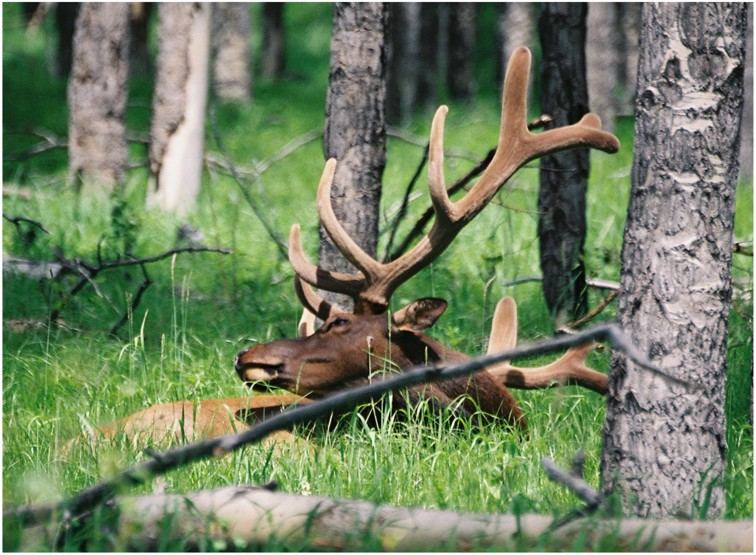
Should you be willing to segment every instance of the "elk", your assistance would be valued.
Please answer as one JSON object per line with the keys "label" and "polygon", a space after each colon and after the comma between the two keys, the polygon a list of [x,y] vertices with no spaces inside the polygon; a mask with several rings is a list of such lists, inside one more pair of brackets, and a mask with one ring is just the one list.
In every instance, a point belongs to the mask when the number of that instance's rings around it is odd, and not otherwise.
{"label": "elk", "polygon": [[[330,194],[337,163],[336,159],[327,160],[317,190],[317,208],[321,224],[342,254],[358,271],[350,274],[325,270],[309,262],[302,248],[299,224],[293,224],[289,238],[289,260],[295,272],[295,291],[307,311],[324,321],[318,331],[296,339],[284,339],[251,347],[237,355],[234,368],[242,381],[255,385],[264,384],[281,387],[299,395],[315,398],[372,380],[377,370],[386,367],[402,369],[421,364],[454,364],[470,357],[447,347],[422,333],[439,318],[448,305],[442,298],[421,298],[389,314],[390,295],[402,284],[439,256],[467,223],[480,213],[519,167],[538,157],[572,147],[590,147],[612,153],[619,149],[618,139],[602,129],[599,117],[590,113],[574,124],[534,134],[527,127],[527,80],[532,56],[527,48],[519,48],[512,53],[505,76],[498,143],[493,157],[479,179],[464,197],[454,203],[448,196],[444,178],[443,131],[448,107],[438,107],[432,122],[429,145],[428,184],[435,217],[431,230],[412,249],[394,260],[382,264],[364,251],[346,232],[333,212]],[[475,373],[471,378],[450,380],[409,389],[409,402],[424,398],[441,407],[451,406],[454,399],[462,398],[461,412],[483,414],[526,429],[525,418],[508,388],[540,388],[566,381],[605,391],[607,377],[586,367],[584,361],[590,346],[571,350],[556,362],[540,368],[520,369],[507,363]],[[495,348],[511,346],[516,339],[516,310],[511,300],[503,299],[498,305],[490,344]],[[351,312],[322,299],[313,288],[345,294],[354,301]],[[401,407],[401,397],[394,396]]]}

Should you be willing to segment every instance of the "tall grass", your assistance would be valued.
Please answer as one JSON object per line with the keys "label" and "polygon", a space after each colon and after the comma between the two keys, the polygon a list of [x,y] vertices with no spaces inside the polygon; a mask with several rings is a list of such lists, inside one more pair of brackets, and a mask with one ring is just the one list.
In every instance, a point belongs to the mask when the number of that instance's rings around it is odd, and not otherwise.
{"label": "tall grass", "polygon": [[[44,323],[69,283],[40,283],[18,276],[4,276],[3,431],[3,482],[5,506],[59,498],[94,483],[145,457],[142,447],[124,443],[92,449],[82,445],[65,453],[64,443],[90,425],[106,422],[159,402],[247,395],[231,367],[235,352],[248,345],[294,334],[301,309],[292,290],[292,273],[230,177],[207,170],[198,208],[189,218],[210,243],[234,248],[234,255],[184,255],[149,266],[153,285],[117,339],[105,333],[126,307],[142,277],[137,270],[113,272],[97,282],[113,306],[90,289],[75,297],[62,313],[65,327],[11,325],[10,319]],[[365,499],[375,502],[489,512],[534,511],[556,514],[571,510],[578,501],[547,480],[537,461],[546,455],[565,465],[579,448],[587,451],[586,478],[597,485],[604,403],[596,394],[570,387],[555,390],[517,393],[531,428],[527,439],[499,425],[475,429],[418,411],[404,422],[389,418],[380,428],[367,428],[356,413],[346,416],[335,430],[302,430],[315,448],[252,446],[219,460],[200,462],[166,475],[162,486],[171,493],[231,484],[259,484],[275,479],[282,490]],[[50,34],[24,35],[17,5],[4,4],[4,182],[33,192],[30,198],[7,197],[4,211],[40,220],[49,231],[26,245],[14,226],[4,225],[2,246],[9,253],[49,260],[57,247],[64,256],[94,258],[99,242],[117,253],[122,240],[112,215],[116,199],[100,196],[81,197],[65,185],[65,151],[54,151],[19,162],[12,159],[36,140],[26,133],[40,127],[65,135],[65,83],[49,77],[45,66]],[[417,296],[446,296],[451,306],[431,334],[453,347],[475,355],[484,349],[495,302],[503,295],[514,295],[519,304],[521,341],[533,340],[551,334],[539,284],[507,285],[514,279],[539,274],[536,232],[537,169],[530,163],[437,261],[404,285],[392,299],[396,307]],[[267,158],[295,136],[322,125],[328,61],[329,6],[319,4],[289,6],[291,78],[280,82],[258,82],[254,102],[244,107],[215,105],[216,124],[232,159],[243,166]],[[752,377],[752,308],[750,300],[736,296],[730,326],[727,389],[727,517],[746,518],[752,516],[752,431],[749,390]],[[624,146],[617,156],[592,153],[586,262],[591,276],[617,280],[630,180],[632,121],[620,120],[617,132]],[[283,237],[293,222],[302,223],[306,249],[316,252],[315,188],[323,162],[319,143],[311,143],[270,168],[249,190]],[[495,141],[499,106],[493,86],[468,106],[451,104],[446,133],[446,145],[480,159]],[[123,196],[134,225],[133,252],[146,256],[173,246],[177,221],[142,209],[147,175],[141,168],[131,172]],[[423,149],[390,138],[382,204],[383,220],[390,221]],[[128,128],[145,133],[148,124],[149,82],[132,82]],[[751,183],[738,187],[736,238],[752,238]],[[405,233],[429,202],[421,186],[398,235]],[[466,172],[474,161],[450,157],[447,164],[447,182]],[[735,278],[752,279],[750,261],[735,260]],[[407,129],[427,137],[429,118],[421,114]],[[591,366],[607,371],[608,353],[591,354]],[[144,149],[135,145],[132,160],[143,160]],[[218,149],[208,132],[208,149]],[[601,319],[613,318],[611,306]]]}

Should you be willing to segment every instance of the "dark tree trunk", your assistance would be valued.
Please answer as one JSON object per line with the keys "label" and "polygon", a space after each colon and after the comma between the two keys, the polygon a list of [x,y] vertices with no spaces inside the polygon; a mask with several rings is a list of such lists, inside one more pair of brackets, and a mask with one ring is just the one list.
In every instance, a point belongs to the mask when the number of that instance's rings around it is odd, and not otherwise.
{"label": "dark tree trunk", "polygon": [[124,180],[128,154],[125,134],[124,115],[127,97],[127,88],[129,40],[128,30],[129,12],[127,3],[87,3],[82,6],[77,21],[74,42],[74,59],[68,87],[69,121],[69,175],[71,180],[82,182],[86,187],[95,186],[113,187]]}
{"label": "dark tree trunk", "polygon": [[[587,308],[587,297],[583,251],[586,229],[586,193],[589,164],[588,150],[583,147],[542,157],[540,162],[538,207],[539,211],[538,234],[540,242],[540,261],[543,277],[542,285],[547,306],[558,327],[584,314]],[[585,3],[544,3],[539,22],[539,34],[542,47],[541,82],[541,112],[554,118],[551,127],[559,127],[577,122],[588,110],[585,57],[586,7]]]}
{"label": "dark tree trunk", "polygon": [[422,64],[420,58],[420,34],[421,20],[420,15],[421,5],[416,2],[396,2],[387,4],[389,11],[389,20],[387,34],[387,79],[386,116],[388,121],[400,124],[407,121],[414,111],[417,103],[418,85],[418,79]]}
{"label": "dark tree trunk", "polygon": [[[385,90],[384,39],[387,11],[383,3],[336,3],[334,10],[329,81],[326,110],[326,124],[324,140],[326,158],[336,158],[338,162],[331,197],[336,216],[353,239],[369,254],[374,255],[376,250],[382,173],[385,165],[385,129],[384,112]],[[353,268],[341,255],[321,228],[320,264],[324,269],[353,272]],[[340,303],[349,304],[341,297]]]}
{"label": "dark tree trunk", "polygon": [[70,2],[61,2],[55,4],[55,19],[57,34],[57,50],[54,71],[56,76],[61,77],[67,77],[70,73],[72,65],[74,35],[76,28],[76,22],[80,7],[80,3]]}
{"label": "dark tree trunk", "polygon": [[440,49],[439,8],[438,2],[422,2],[420,9],[420,56],[421,64],[418,78],[417,95],[418,105],[426,106],[435,102],[437,94],[438,74],[438,54]]}
{"label": "dark tree trunk", "polygon": [[267,2],[263,4],[263,18],[262,75],[267,78],[272,79],[279,79],[283,76],[285,69],[285,32],[283,16],[285,3],[273,3]]}
{"label": "dark tree trunk", "polygon": [[676,383],[643,369],[619,355],[612,358],[601,472],[603,490],[622,493],[625,513],[653,517],[685,514],[698,519],[700,508],[708,504],[707,519],[722,514],[725,442],[724,406],[727,322],[730,303],[733,218],[742,104],[746,18],[745,4],[725,3],[649,3],[643,5],[631,201],[625,230],[618,321],[635,343],[667,375],[677,379]]}
{"label": "dark tree trunk", "polygon": [[449,19],[447,70],[447,82],[451,98],[466,100],[471,99],[475,91],[474,60],[474,53],[476,41],[476,4],[471,2],[450,4]]}
{"label": "dark tree trunk", "polygon": [[148,206],[154,206],[183,215],[193,207],[200,188],[204,146],[204,125],[207,93],[210,29],[210,6],[203,3],[160,3],[158,9],[158,50],[156,83],[153,101],[150,143],[150,184],[148,194]]}
{"label": "dark tree trunk", "polygon": [[131,75],[137,75],[146,76],[150,71],[150,65],[148,44],[149,32],[149,20],[153,10],[153,3],[149,2],[132,2],[130,5],[130,32],[131,36],[130,45],[130,71]]}
{"label": "dark tree trunk", "polygon": [[213,5],[213,35],[212,39],[214,56],[213,65],[213,85],[216,96],[221,100],[245,102],[251,98],[250,19],[250,7],[248,3],[218,3]]}

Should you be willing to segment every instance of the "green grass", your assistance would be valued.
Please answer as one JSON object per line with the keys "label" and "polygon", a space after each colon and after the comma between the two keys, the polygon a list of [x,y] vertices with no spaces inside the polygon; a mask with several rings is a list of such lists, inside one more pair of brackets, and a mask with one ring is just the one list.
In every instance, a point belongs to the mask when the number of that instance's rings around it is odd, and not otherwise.
{"label": "green grass", "polygon": [[[97,281],[113,306],[88,289],[73,299],[61,314],[68,327],[42,327],[17,331],[7,320],[47,321],[51,307],[71,284],[45,284],[18,277],[4,278],[3,431],[3,485],[5,506],[60,498],[90,485],[145,457],[141,450],[124,444],[96,450],[77,448],[64,455],[62,444],[81,433],[84,423],[104,423],[156,403],[247,394],[231,366],[236,352],[253,342],[294,335],[301,310],[293,291],[291,268],[281,258],[232,179],[216,172],[206,172],[199,205],[189,220],[204,232],[207,244],[232,247],[233,255],[197,254],[150,265],[151,288],[117,339],[105,332],[119,318],[142,279],[137,269],[110,272]],[[314,452],[293,449],[275,453],[255,445],[219,460],[198,463],[165,475],[165,490],[175,493],[231,484],[258,484],[276,479],[281,490],[362,499],[380,503],[485,512],[534,511],[562,515],[579,504],[571,494],[549,482],[538,460],[545,455],[566,466],[579,448],[586,449],[586,479],[597,486],[604,404],[600,396],[572,387],[557,390],[516,393],[531,426],[527,440],[497,425],[474,430],[421,414],[410,417],[411,425],[392,421],[377,429],[365,428],[353,414],[334,431],[313,433]],[[37,141],[28,131],[42,129],[66,135],[65,82],[50,77],[45,63],[52,46],[48,21],[40,34],[24,34],[17,5],[3,4],[4,184],[32,192],[31,198],[6,197],[4,211],[37,219],[50,231],[27,243],[7,221],[2,235],[5,252],[48,260],[58,248],[64,256],[94,259],[98,243],[111,255],[123,248],[124,224],[113,225],[114,199],[102,196],[79,197],[65,185],[66,154],[60,149],[19,161],[13,158]],[[506,286],[512,279],[539,274],[536,229],[537,169],[530,163],[434,264],[400,288],[393,300],[394,307],[420,296],[443,296],[451,305],[431,334],[452,347],[475,355],[484,349],[495,302],[503,295],[514,295],[519,304],[521,340],[547,337],[551,329],[538,284]],[[288,15],[291,78],[281,82],[256,82],[254,103],[243,107],[215,104],[215,123],[231,158],[243,166],[268,158],[297,135],[322,126],[327,80],[330,6],[322,4],[292,5]],[[752,428],[749,420],[752,347],[752,305],[736,296],[730,324],[727,388],[727,518],[750,518],[753,512]],[[592,154],[586,258],[590,276],[617,280],[630,181],[632,121],[619,121],[617,133],[624,145],[619,155]],[[317,244],[315,190],[322,166],[322,147],[315,141],[274,165],[249,189],[279,234],[285,237],[292,223],[301,222],[306,249],[315,255]],[[450,105],[445,145],[481,158],[495,141],[499,106],[494,87],[485,88],[471,105]],[[173,246],[177,221],[142,209],[146,183],[145,169],[132,170],[124,194],[127,219],[133,220],[133,252],[142,255],[155,254]],[[417,147],[389,138],[382,207],[385,222],[390,220],[423,151]],[[129,131],[145,133],[149,125],[150,80],[132,83],[128,114]],[[752,239],[751,183],[738,187],[736,239]],[[422,177],[400,237],[428,205]],[[466,172],[475,162],[452,157],[447,160],[447,183]],[[751,259],[735,258],[734,278],[751,280]],[[407,129],[427,137],[431,114],[420,114]],[[591,354],[592,366],[607,371],[608,354]],[[131,152],[133,162],[144,161],[144,148],[135,145]],[[208,131],[208,150],[219,150]],[[614,317],[613,306],[601,318]],[[151,484],[132,491],[151,491]]]}

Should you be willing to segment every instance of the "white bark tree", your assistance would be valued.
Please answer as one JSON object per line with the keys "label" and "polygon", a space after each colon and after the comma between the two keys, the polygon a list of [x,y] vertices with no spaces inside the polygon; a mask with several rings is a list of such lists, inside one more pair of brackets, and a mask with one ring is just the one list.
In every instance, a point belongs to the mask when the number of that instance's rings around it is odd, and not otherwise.
{"label": "white bark tree", "polygon": [[207,96],[210,28],[210,5],[205,3],[161,3],[158,8],[158,47],[157,72],[151,129],[150,160],[150,182],[147,201],[148,207],[156,207],[183,215],[193,208],[200,189],[204,147],[204,127]]}
{"label": "white bark tree", "polygon": [[725,450],[725,380],[727,324],[730,305],[733,219],[743,92],[746,9],[743,3],[643,3],[631,199],[624,239],[618,321],[636,344],[673,381],[646,371],[619,355],[612,358],[601,472],[603,490],[621,493],[627,513],[648,517],[686,514],[694,517],[707,505],[709,518],[722,514],[724,507],[723,479]]}
{"label": "white bark tree", "polygon": [[83,3],[79,12],[74,39],[72,71],[68,88],[69,118],[69,179],[83,182],[86,189],[102,186],[112,188],[124,179],[128,155],[124,119],[127,95],[129,39],[129,8],[127,3]]}

